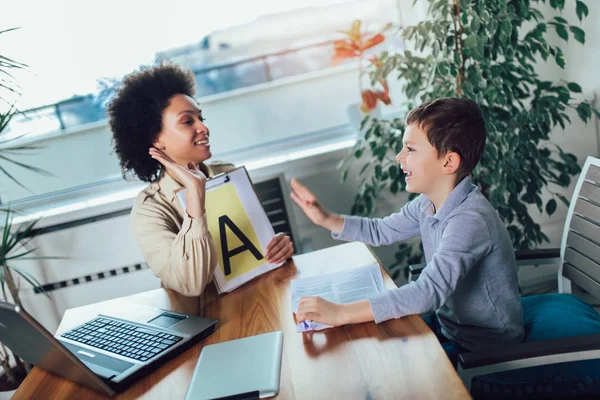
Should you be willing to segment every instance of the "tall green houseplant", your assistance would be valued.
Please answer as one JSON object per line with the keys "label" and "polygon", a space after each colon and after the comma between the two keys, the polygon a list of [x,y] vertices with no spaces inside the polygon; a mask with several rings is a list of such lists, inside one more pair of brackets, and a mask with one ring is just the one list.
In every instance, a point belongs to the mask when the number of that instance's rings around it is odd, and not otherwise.
{"label": "tall green houseplant", "polygon": [[[14,264],[20,260],[51,259],[55,257],[37,257],[32,253],[36,250],[29,245],[36,232],[35,226],[39,220],[22,224],[18,227],[13,226],[14,211],[9,208],[0,208],[0,214],[3,225],[0,226],[0,300],[11,302],[22,307],[19,292],[21,283],[26,282],[43,291],[40,283],[26,270]],[[15,70],[24,69],[26,65],[0,54],[0,177],[5,176],[21,186],[26,187],[5,168],[5,162],[28,170],[46,175],[53,175],[48,172],[39,168],[14,160],[12,156],[31,154],[31,150],[37,150],[41,147],[30,145],[15,145],[7,146],[10,142],[19,138],[5,139],[1,136],[7,129],[10,121],[15,113],[14,104],[4,97],[7,91],[9,95],[20,94],[11,73]],[[29,371],[30,366],[0,342],[0,391],[15,389]],[[16,30],[16,28],[0,31],[1,34]]]}
{"label": "tall green houseplant", "polygon": [[[430,99],[442,97],[468,97],[480,105],[486,123],[488,138],[484,154],[473,174],[473,181],[496,209],[507,227],[516,249],[529,249],[549,240],[529,212],[528,205],[535,204],[540,211],[552,215],[560,201],[568,206],[568,199],[552,190],[549,183],[566,188],[580,169],[576,157],[549,142],[551,131],[559,125],[564,128],[571,122],[567,111],[573,108],[584,123],[600,113],[587,101],[577,102],[572,95],[583,91],[576,82],[553,82],[540,79],[535,65],[542,60],[555,63],[562,69],[566,63],[562,50],[546,39],[552,30],[563,40],[585,41],[585,31],[560,16],[547,17],[537,7],[546,2],[555,10],[563,11],[565,0],[429,0],[428,18],[415,26],[408,27],[402,31],[405,42],[414,49],[398,54],[382,53],[378,65],[373,65],[370,72],[372,83],[391,74],[398,77],[409,103],[408,109]],[[360,175],[362,181],[351,213],[368,216],[373,212],[376,200],[386,189],[395,194],[405,190],[404,175],[393,157],[400,151],[404,127],[402,119],[386,121],[367,117],[362,124],[366,129],[364,141],[358,142],[346,160],[355,158],[364,161]],[[417,262],[421,257],[414,247],[402,244],[396,255],[398,263]],[[580,0],[568,2],[575,7],[579,22],[588,14],[588,7]],[[347,179],[350,164],[345,164],[341,179]],[[544,202],[541,195],[548,192],[552,198]]]}

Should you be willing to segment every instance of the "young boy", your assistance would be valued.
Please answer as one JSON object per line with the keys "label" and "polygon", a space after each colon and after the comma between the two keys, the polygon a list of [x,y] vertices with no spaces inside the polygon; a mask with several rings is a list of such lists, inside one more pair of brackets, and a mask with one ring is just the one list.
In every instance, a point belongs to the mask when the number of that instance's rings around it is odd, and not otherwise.
{"label": "young boy", "polygon": [[523,339],[523,318],[517,283],[516,263],[510,237],[498,215],[476,186],[471,184],[470,175],[483,153],[486,139],[485,125],[479,107],[470,99],[442,98],[422,104],[407,115],[402,151],[395,157],[406,175],[406,191],[422,194],[408,203],[397,213],[382,219],[374,219],[334,214],[324,209],[308,189],[293,179],[291,183],[293,199],[314,223],[330,230],[335,239],[350,241],[358,240],[374,246],[391,244],[420,234],[427,262],[418,280],[371,299],[343,305],[332,303],[318,297],[301,298],[296,316],[298,323],[307,319],[335,326],[370,321],[380,322],[413,314],[436,312],[428,323],[440,340],[455,365],[458,351],[472,350],[517,343]]}

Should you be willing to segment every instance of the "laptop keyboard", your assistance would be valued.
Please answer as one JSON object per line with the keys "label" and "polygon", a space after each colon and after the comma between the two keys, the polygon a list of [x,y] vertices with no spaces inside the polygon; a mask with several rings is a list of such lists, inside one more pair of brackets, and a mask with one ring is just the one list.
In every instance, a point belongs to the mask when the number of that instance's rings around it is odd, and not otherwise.
{"label": "laptop keyboard", "polygon": [[184,338],[178,336],[145,328],[140,326],[119,321],[103,318],[97,318],[84,324],[61,335],[62,337],[100,349],[134,359],[141,361],[145,361],[163,352]]}

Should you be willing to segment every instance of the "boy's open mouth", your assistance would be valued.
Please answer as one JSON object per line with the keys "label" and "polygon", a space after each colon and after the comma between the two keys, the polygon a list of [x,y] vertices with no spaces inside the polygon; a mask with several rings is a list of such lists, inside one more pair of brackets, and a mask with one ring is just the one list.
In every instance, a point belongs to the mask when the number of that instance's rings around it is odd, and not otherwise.
{"label": "boy's open mouth", "polygon": [[412,175],[412,171],[408,171],[403,169],[404,175],[405,173],[405,178],[410,178]]}

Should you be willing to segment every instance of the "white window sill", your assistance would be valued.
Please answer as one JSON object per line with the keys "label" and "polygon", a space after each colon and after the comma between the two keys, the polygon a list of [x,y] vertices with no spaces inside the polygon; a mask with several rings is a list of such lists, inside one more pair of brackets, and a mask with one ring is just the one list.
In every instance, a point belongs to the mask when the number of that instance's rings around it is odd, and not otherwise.
{"label": "white window sill", "polygon": [[[41,218],[36,227],[41,228],[106,214],[131,208],[136,195],[148,184],[143,182],[128,182],[117,177],[105,183],[82,189],[21,204],[17,208],[18,212],[13,221],[14,226]],[[252,176],[264,176],[282,172],[285,165],[300,160],[333,156],[339,157],[338,151],[349,149],[356,143],[356,133],[346,125],[328,129],[324,132],[316,132],[293,139],[267,145],[261,148],[251,148],[228,154],[218,155],[212,159],[230,162],[237,166],[245,166]]]}

